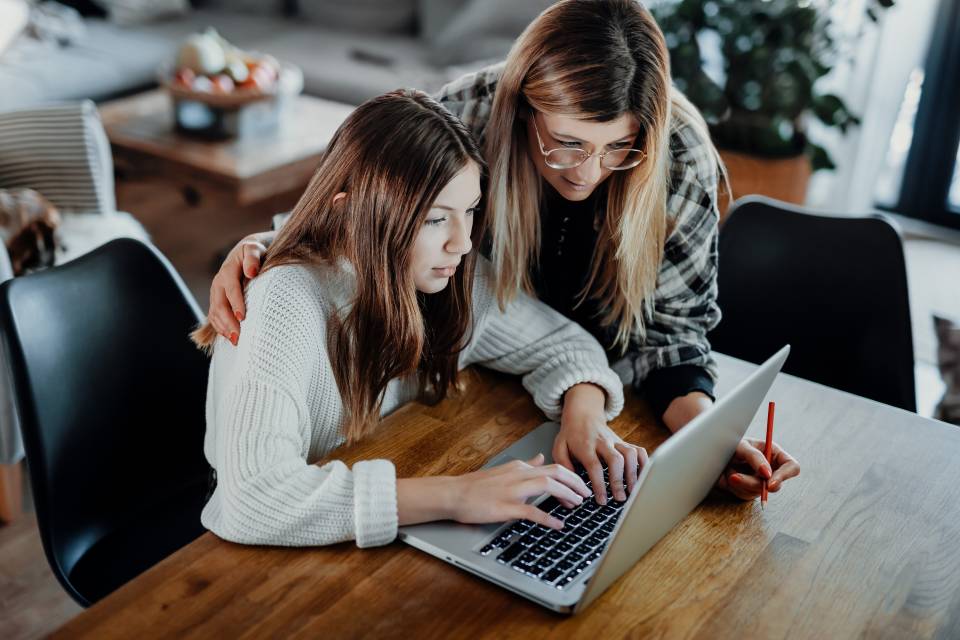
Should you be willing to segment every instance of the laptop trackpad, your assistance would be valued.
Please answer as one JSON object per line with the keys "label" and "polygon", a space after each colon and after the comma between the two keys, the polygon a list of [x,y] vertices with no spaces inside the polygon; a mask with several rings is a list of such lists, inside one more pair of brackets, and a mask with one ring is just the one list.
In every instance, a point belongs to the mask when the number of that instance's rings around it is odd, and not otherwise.
{"label": "laptop trackpad", "polygon": [[558,423],[548,422],[541,425],[519,440],[498,454],[492,457],[482,468],[488,468],[500,465],[516,459],[526,461],[532,458],[538,453],[542,453],[545,458],[545,464],[553,463],[552,454],[553,443],[560,427]]}

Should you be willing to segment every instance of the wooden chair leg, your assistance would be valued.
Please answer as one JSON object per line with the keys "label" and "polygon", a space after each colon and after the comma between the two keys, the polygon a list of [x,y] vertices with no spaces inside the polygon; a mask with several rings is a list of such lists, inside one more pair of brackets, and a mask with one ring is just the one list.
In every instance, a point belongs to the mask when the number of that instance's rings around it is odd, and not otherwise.
{"label": "wooden chair leg", "polygon": [[9,465],[0,465],[0,522],[10,523],[22,514],[22,468],[20,463]]}

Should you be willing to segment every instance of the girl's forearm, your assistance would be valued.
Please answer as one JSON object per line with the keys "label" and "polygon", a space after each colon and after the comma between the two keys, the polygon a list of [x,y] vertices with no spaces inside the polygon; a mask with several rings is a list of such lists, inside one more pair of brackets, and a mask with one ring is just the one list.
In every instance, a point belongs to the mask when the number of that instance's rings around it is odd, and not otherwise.
{"label": "girl's forearm", "polygon": [[402,526],[438,520],[452,519],[456,502],[455,478],[446,476],[430,476],[428,477],[406,478],[397,480],[397,494],[398,524]]}

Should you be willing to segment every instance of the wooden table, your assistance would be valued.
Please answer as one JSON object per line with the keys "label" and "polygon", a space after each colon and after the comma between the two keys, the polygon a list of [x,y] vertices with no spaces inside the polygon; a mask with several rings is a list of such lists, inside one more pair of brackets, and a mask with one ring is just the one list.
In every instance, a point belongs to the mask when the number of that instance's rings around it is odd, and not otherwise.
{"label": "wooden table", "polygon": [[[960,637],[960,429],[782,374],[769,395],[777,401],[777,439],[802,462],[802,476],[787,483],[761,513],[758,502],[742,503],[712,494],[585,612],[573,618],[555,614],[398,542],[385,547],[361,550],[349,543],[327,548],[279,549],[239,546],[206,534],[71,621],[57,632],[58,637],[410,637],[530,638],[611,637],[753,638]],[[388,418],[374,438],[336,453],[349,463],[369,457],[391,457],[401,476],[471,471],[542,420],[514,378],[484,372],[472,373],[466,394],[433,407],[411,403]],[[629,440],[653,449],[667,436],[642,402],[632,397],[613,427]],[[721,394],[747,375],[753,365],[720,356]],[[762,437],[764,411],[750,427],[750,434]]]}
{"label": "wooden table", "polygon": [[132,213],[147,229],[155,245],[170,259],[191,290],[204,311],[207,307],[210,282],[226,251],[245,235],[270,229],[272,215],[293,208],[310,179],[332,135],[354,107],[301,94],[292,103],[277,132],[241,139],[214,142],[175,133],[171,99],[160,89],[105,103],[99,110],[112,147],[117,176],[117,208]]}
{"label": "wooden table", "polygon": [[177,133],[174,129],[172,104],[164,90],[157,89],[107,103],[99,111],[113,149],[115,163],[122,169],[179,179],[193,184],[199,195],[207,188],[220,188],[233,194],[237,204],[244,206],[291,190],[302,191],[316,168],[320,158],[335,130],[355,107],[305,95],[295,97],[278,130],[270,134],[223,141],[209,141]]}

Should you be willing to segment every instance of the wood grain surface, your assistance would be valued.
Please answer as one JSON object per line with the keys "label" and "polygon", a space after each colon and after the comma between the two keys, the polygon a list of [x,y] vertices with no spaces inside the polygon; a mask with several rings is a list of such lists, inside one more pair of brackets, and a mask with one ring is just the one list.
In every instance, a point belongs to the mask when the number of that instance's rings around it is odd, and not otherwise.
{"label": "wood grain surface", "polygon": [[352,106],[304,95],[295,96],[277,131],[262,135],[222,141],[209,141],[177,133],[174,129],[171,98],[159,89],[106,103],[99,111],[112,146],[116,164],[129,171],[134,169],[146,176],[197,182],[198,188],[215,186],[231,193],[241,206],[293,190],[302,191],[313,174],[321,156],[336,129],[352,110]]}
{"label": "wood grain surface", "polygon": [[[776,440],[801,461],[802,474],[771,496],[766,510],[713,493],[586,611],[572,618],[554,613],[400,543],[362,551],[349,542],[326,548],[288,549],[242,546],[225,542],[208,533],[72,620],[54,635],[58,637],[378,637],[565,638],[569,637],[738,638],[960,638],[960,429],[789,376],[780,375],[768,397],[777,402]],[[515,378],[478,370],[468,372],[465,392],[433,408],[413,402],[388,417],[373,438],[334,453],[349,463],[375,456],[393,459],[401,476],[463,472],[479,468],[488,458],[543,421]],[[668,435],[641,400],[629,394],[626,411],[611,424],[624,438],[653,450]],[[753,365],[719,355],[722,394],[749,373]],[[748,434],[763,438],[765,412],[758,412]]]}

